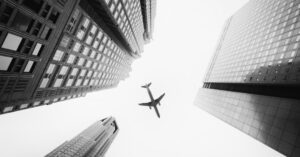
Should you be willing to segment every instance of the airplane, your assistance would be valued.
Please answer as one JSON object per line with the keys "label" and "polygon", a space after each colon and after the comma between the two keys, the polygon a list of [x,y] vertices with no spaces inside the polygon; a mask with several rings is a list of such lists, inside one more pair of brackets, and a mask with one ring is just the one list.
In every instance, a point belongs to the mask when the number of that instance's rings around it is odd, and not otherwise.
{"label": "airplane", "polygon": [[146,88],[149,96],[150,98],[150,102],[146,103],[141,103],[138,105],[145,106],[149,106],[150,110],[152,106],[153,107],[154,107],[156,113],[159,119],[160,117],[160,116],[159,112],[157,108],[157,104],[161,105],[160,102],[163,97],[164,97],[165,93],[162,94],[159,98],[155,99],[154,99],[152,94],[149,88],[151,84],[152,83],[149,83],[143,86],[140,87],[145,88]]}

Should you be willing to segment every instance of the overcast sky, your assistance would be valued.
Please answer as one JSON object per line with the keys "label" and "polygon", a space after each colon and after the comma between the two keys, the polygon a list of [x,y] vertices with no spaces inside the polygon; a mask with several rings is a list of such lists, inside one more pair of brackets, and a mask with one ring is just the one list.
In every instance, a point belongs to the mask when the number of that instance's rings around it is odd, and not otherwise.
{"label": "overcast sky", "polygon": [[[267,156],[278,157],[283,156],[268,147],[196,107],[193,102],[198,89],[202,83],[202,79],[215,48],[225,20],[247,2],[247,0],[157,0],[157,13],[156,13],[154,38],[152,42],[145,46],[143,56],[135,61],[129,78],[121,82],[117,88],[90,93],[85,97],[45,106],[4,115],[0,116],[0,157],[36,157],[45,155],[64,142],[70,139],[96,121],[111,115],[116,118],[120,131],[107,153],[105,157],[188,157],[225,157],[263,157]],[[166,95],[159,106],[161,119],[157,118],[154,111],[147,107],[137,106],[138,103],[150,101],[145,89],[140,88],[140,86],[152,81],[151,89],[155,98],[165,91]]]}

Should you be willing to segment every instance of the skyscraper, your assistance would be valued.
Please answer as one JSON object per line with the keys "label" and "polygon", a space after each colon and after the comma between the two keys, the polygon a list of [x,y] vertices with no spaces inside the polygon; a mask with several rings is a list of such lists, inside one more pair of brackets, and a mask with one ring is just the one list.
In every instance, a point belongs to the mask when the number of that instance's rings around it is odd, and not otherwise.
{"label": "skyscraper", "polygon": [[0,1],[0,114],[11,112],[61,101],[76,97],[83,96],[88,92],[114,87],[118,85],[119,81],[128,77],[131,70],[131,65],[134,59],[138,58],[143,50],[144,43],[149,40],[153,31],[153,20],[155,13],[155,0],[145,2],[138,0],[21,0]]}
{"label": "skyscraper", "polygon": [[234,14],[226,23],[218,44],[213,58],[204,79],[204,84],[202,89],[200,89],[194,103],[204,110],[274,149],[285,155],[293,157],[300,156],[300,93],[300,54],[299,50],[300,34],[300,2],[295,0],[279,0],[275,1],[271,0],[250,0],[247,4]]}
{"label": "skyscraper", "polygon": [[47,153],[46,157],[103,157],[116,136],[119,130],[117,125],[115,119],[111,117],[109,117],[96,122],[71,140],[65,142],[48,154]]}

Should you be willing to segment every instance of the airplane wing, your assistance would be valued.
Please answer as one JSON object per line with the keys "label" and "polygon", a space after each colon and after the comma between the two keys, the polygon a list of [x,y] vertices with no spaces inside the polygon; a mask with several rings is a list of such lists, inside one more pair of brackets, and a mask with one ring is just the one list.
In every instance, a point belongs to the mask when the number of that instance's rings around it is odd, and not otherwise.
{"label": "airplane wing", "polygon": [[145,106],[152,106],[151,103],[152,102],[147,102],[149,103],[141,103],[138,105]]}
{"label": "airplane wing", "polygon": [[164,97],[165,93],[163,93],[160,97],[155,100],[156,103],[160,103],[160,100]]}

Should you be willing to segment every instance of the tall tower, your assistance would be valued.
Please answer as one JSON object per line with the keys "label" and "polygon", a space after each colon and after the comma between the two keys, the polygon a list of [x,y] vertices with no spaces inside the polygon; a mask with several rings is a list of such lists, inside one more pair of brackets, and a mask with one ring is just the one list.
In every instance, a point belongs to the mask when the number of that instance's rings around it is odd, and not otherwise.
{"label": "tall tower", "polygon": [[48,154],[47,153],[46,157],[67,157],[65,156],[72,157],[103,157],[116,136],[119,130],[119,129],[114,118],[113,117],[109,117],[96,122],[71,140],[65,142]]}
{"label": "tall tower", "polygon": [[203,88],[200,89],[194,103],[204,110],[274,149],[287,156],[295,157],[300,155],[300,93],[300,54],[299,50],[300,34],[300,2],[295,0],[279,0],[275,1],[271,0],[250,0],[247,4],[231,17],[227,21],[214,55],[204,80]]}
{"label": "tall tower", "polygon": [[[52,103],[82,96],[89,92],[100,90],[117,86],[120,81],[128,77],[131,70],[131,64],[136,58],[140,57],[145,41],[149,41],[144,36],[145,32],[151,36],[153,28],[149,31],[149,27],[145,28],[145,23],[153,23],[154,12],[155,5],[151,5],[152,1],[142,6],[140,0],[33,0],[9,0],[0,2],[0,114],[16,111]],[[151,9],[150,15],[143,12],[149,13],[149,4]],[[151,17],[150,19],[143,16]]]}

